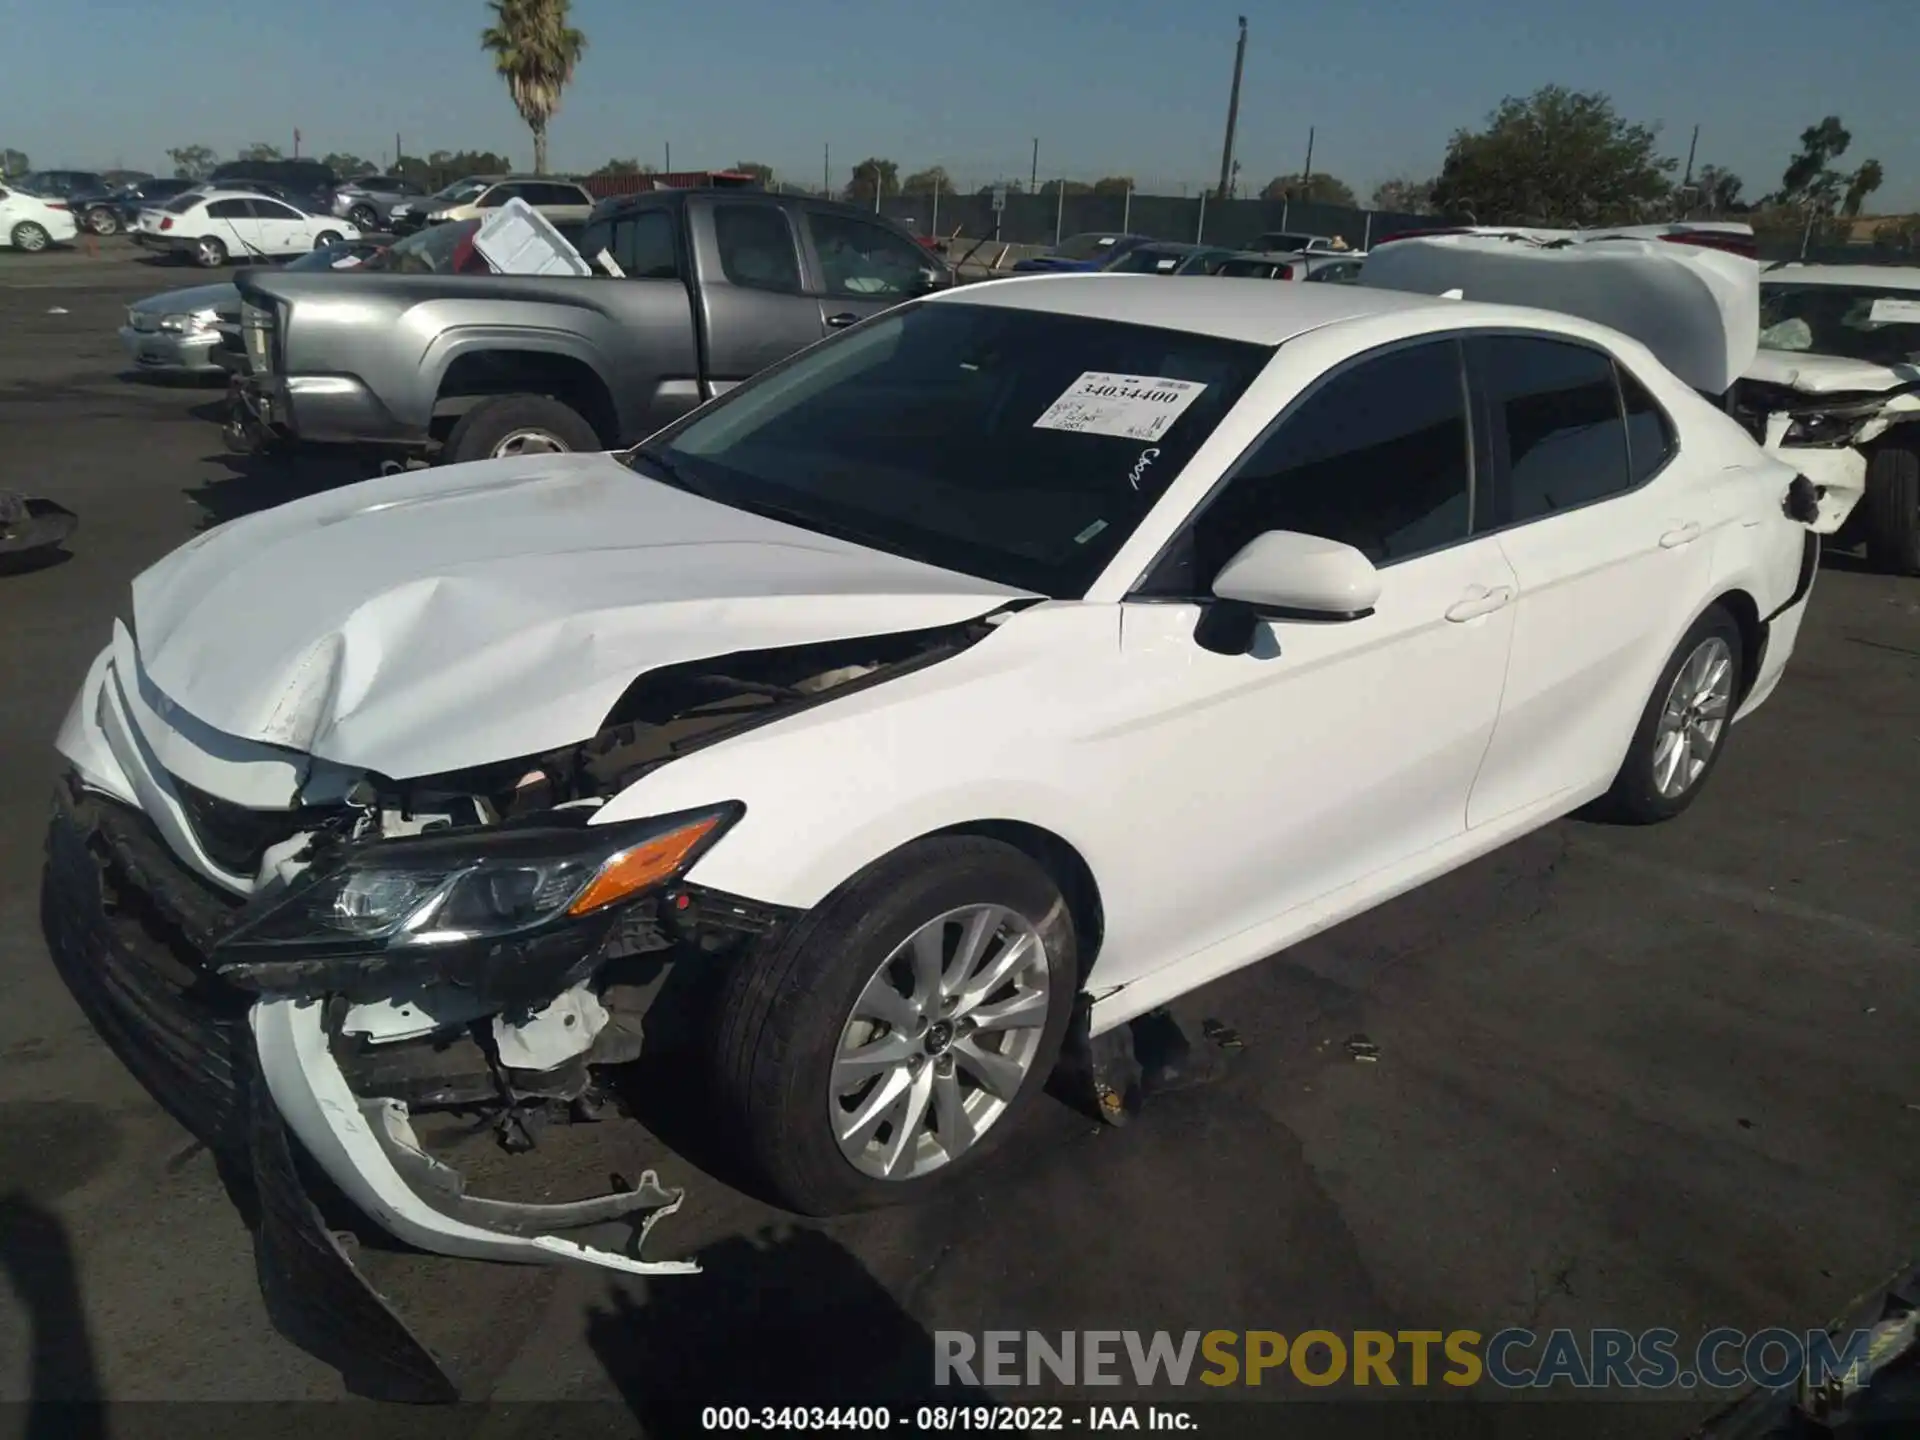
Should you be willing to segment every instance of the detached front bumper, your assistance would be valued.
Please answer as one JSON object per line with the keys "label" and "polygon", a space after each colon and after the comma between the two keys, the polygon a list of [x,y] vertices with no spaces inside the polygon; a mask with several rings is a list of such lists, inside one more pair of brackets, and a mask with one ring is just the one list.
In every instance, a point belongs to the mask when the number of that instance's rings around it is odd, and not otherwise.
{"label": "detached front bumper", "polygon": [[[458,1394],[443,1367],[353,1265],[314,1203],[305,1172],[310,1167],[387,1232],[419,1248],[452,1255],[522,1263],[581,1262],[629,1274],[695,1274],[695,1262],[638,1259],[648,1231],[682,1202],[648,1171],[633,1189],[572,1204],[526,1205],[467,1196],[460,1174],[427,1154],[413,1134],[405,1103],[387,1097],[355,1094],[333,1054],[327,1001],[251,1000],[197,963],[210,941],[232,917],[232,903],[178,863],[137,811],[88,792],[70,778],[59,787],[47,842],[42,911],[49,949],[61,975],[102,1037],[157,1100],[257,1191],[262,1285],[274,1323],[288,1337],[343,1371],[359,1390],[395,1399],[447,1402]],[[640,1220],[631,1255],[581,1244],[563,1233],[613,1220]]]}
{"label": "detached front bumper", "polygon": [[135,366],[142,370],[196,374],[222,373],[222,368],[212,357],[221,337],[214,331],[188,335],[166,332],[136,330],[128,325],[119,328],[119,338]]}

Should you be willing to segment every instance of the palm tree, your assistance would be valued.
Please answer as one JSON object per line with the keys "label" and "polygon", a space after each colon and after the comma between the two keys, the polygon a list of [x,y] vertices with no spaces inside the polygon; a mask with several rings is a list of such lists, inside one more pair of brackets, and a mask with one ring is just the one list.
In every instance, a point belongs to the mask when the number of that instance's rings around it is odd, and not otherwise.
{"label": "palm tree", "polygon": [[547,127],[587,45],[584,33],[568,25],[570,0],[488,0],[496,21],[482,33],[482,47],[493,54],[496,72],[505,78],[512,101],[533,134],[535,174],[547,172]]}

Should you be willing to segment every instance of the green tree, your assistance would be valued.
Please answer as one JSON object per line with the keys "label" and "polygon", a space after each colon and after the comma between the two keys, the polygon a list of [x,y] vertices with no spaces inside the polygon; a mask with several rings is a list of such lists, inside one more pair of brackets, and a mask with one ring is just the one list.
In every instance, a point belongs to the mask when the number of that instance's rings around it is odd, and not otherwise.
{"label": "green tree", "polygon": [[1128,195],[1136,189],[1133,176],[1107,176],[1096,180],[1091,187],[1091,194],[1107,197],[1118,197]]}
{"label": "green tree", "polygon": [[10,148],[0,149],[0,177],[16,175],[27,172],[32,168],[30,159],[26,152]]}
{"label": "green tree", "polygon": [[1092,193],[1092,187],[1084,182],[1070,180],[1055,179],[1041,182],[1035,194],[1050,197],[1063,194],[1067,197],[1083,196]]}
{"label": "green tree", "polygon": [[921,171],[910,174],[903,180],[901,188],[903,194],[913,195],[940,193],[949,194],[953,191],[952,181],[942,166],[935,165]]}
{"label": "green tree", "polygon": [[1268,182],[1260,195],[1263,200],[1289,200],[1308,203],[1357,208],[1358,202],[1351,187],[1333,175],[1316,171],[1310,177],[1296,173],[1277,176]]}
{"label": "green tree", "polygon": [[496,175],[512,172],[515,167],[508,157],[490,152],[481,152],[436,150],[425,157],[403,156],[394,164],[392,171],[429,190],[437,190],[455,181],[477,175]]}
{"label": "green tree", "polygon": [[774,182],[774,172],[772,167],[759,162],[747,162],[743,161],[733,164],[733,172],[752,175],[761,187],[771,188]]}
{"label": "green tree", "polygon": [[869,157],[853,167],[851,180],[844,192],[844,197],[848,202],[873,206],[877,192],[880,197],[897,195],[900,190],[897,162],[877,157]]}
{"label": "green tree", "polygon": [[195,181],[204,180],[216,166],[218,159],[216,152],[207,146],[195,144],[166,150],[165,154],[174,166],[174,178]]}
{"label": "green tree", "polygon": [[253,142],[237,152],[236,159],[242,161],[267,162],[278,161],[283,158],[282,152],[276,147],[265,142]]}
{"label": "green tree", "polygon": [[1747,213],[1752,207],[1741,200],[1744,182],[1738,175],[1718,165],[1706,164],[1701,167],[1691,183],[1690,192],[1680,197],[1686,211],[1704,216],[1715,216]]}
{"label": "green tree", "polygon": [[1842,171],[1833,164],[1849,149],[1852,137],[1838,116],[1828,116],[1801,132],[1799,151],[1790,160],[1779,189],[1765,202],[1794,208],[1815,216],[1858,216],[1867,196],[1879,189],[1885,177],[1879,161],[1871,158],[1852,171]]}
{"label": "green tree", "polygon": [[[1004,182],[1004,188],[1009,196],[1016,196],[1024,193],[1024,187],[1022,183],[1016,180]],[[975,192],[977,196],[990,198],[999,186],[990,183],[982,186]]]}
{"label": "green tree", "polygon": [[349,153],[336,152],[327,154],[323,159],[323,163],[337,175],[343,178],[353,178],[377,173],[378,167],[371,162]]}
{"label": "green tree", "polygon": [[1370,201],[1371,209],[1406,215],[1427,215],[1433,213],[1433,201],[1434,181],[1394,178],[1383,182],[1374,188]]}
{"label": "green tree", "polygon": [[1664,216],[1670,201],[1675,160],[1657,155],[1658,127],[1630,123],[1616,113],[1608,96],[1547,86],[1526,97],[1507,97],[1489,117],[1485,131],[1458,130],[1452,138],[1433,195],[1438,211],[1465,216],[1477,223],[1585,227],[1644,221]]}
{"label": "green tree", "polygon": [[651,173],[651,167],[645,166],[636,158],[622,159],[615,158],[607,161],[590,173],[595,176],[615,176],[636,175]]}
{"label": "green tree", "polygon": [[533,136],[535,174],[547,173],[549,124],[588,44],[584,33],[570,25],[570,0],[487,0],[496,21],[482,33],[481,46],[493,56],[495,72],[505,79],[513,104]]}

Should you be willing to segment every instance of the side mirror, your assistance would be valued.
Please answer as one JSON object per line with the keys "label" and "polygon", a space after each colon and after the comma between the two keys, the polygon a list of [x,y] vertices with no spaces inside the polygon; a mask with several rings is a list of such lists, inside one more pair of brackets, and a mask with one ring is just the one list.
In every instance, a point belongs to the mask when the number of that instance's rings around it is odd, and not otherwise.
{"label": "side mirror", "polygon": [[1370,615],[1382,589],[1378,571],[1362,552],[1351,546],[1324,538],[1290,531],[1268,531],[1256,537],[1240,550],[1218,573],[1212,587],[1216,602],[1204,608],[1194,637],[1202,647],[1220,654],[1244,654],[1252,645],[1262,618],[1338,622],[1360,619]]}

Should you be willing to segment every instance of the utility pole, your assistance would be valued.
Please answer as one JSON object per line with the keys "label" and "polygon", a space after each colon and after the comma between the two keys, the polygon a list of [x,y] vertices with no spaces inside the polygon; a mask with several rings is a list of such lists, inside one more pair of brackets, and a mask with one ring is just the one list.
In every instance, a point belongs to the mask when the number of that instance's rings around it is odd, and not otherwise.
{"label": "utility pole", "polygon": [[396,132],[394,151],[394,172],[398,172],[403,154],[402,145],[402,138],[400,132]]}
{"label": "utility pole", "polygon": [[1315,137],[1315,127],[1310,126],[1305,163],[1302,175],[1302,181],[1303,199],[1310,199],[1311,191],[1312,162]]}
{"label": "utility pole", "polygon": [[664,156],[664,174],[672,174],[671,157],[671,149],[670,142],[663,142]]}
{"label": "utility pole", "polygon": [[830,142],[823,146],[823,178],[822,195],[830,198],[832,193],[831,179]]}
{"label": "utility pole", "polygon": [[1035,193],[1037,189],[1037,162],[1039,141],[1037,137],[1032,140],[1032,161],[1030,171],[1030,178],[1029,193]]}
{"label": "utility pole", "polygon": [[1219,199],[1226,200],[1232,179],[1234,145],[1247,35],[1247,20],[1241,15],[1238,19],[1238,33],[1219,183]]}
{"label": "utility pole", "polygon": [[1693,128],[1682,186],[1682,191],[1690,187],[1700,127],[1697,123]]}

